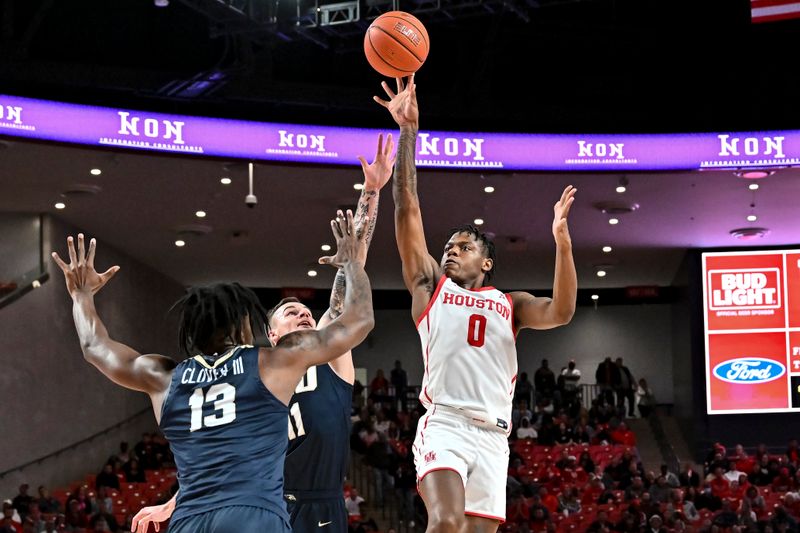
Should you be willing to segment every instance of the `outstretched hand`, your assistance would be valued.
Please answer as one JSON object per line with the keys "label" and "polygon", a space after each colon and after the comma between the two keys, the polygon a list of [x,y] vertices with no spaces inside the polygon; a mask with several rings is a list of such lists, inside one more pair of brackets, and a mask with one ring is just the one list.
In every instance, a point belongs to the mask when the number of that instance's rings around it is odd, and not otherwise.
{"label": "outstretched hand", "polygon": [[376,153],[372,163],[368,164],[366,160],[363,156],[358,156],[365,178],[365,190],[370,191],[376,191],[381,189],[388,181],[391,176],[396,155],[393,153],[394,149],[394,144],[392,134],[388,134],[384,145],[383,140],[383,133],[379,134]]}
{"label": "outstretched hand", "polygon": [[88,254],[85,249],[84,236],[81,232],[78,236],[78,248],[76,253],[73,236],[68,236],[67,243],[70,263],[66,264],[60,257],[57,252],[52,252],[52,257],[64,274],[67,289],[71,297],[75,298],[79,294],[96,294],[119,270],[120,266],[113,266],[101,274],[96,271],[94,265],[96,242],[94,238],[90,240]]}
{"label": "outstretched hand", "polygon": [[135,533],[147,533],[149,524],[152,523],[156,532],[160,531],[161,523],[169,519],[172,513],[172,509],[169,502],[161,505],[146,507],[143,508],[133,517],[131,525],[131,531]]}
{"label": "outstretched hand", "polygon": [[386,82],[382,82],[382,86],[384,90],[389,97],[388,101],[375,96],[373,98],[376,102],[389,110],[396,123],[401,127],[407,126],[418,129],[419,117],[419,113],[416,96],[416,85],[414,79],[414,74],[412,74],[405,83],[402,78],[396,78],[397,86],[397,95],[392,91]]}
{"label": "outstretched hand", "polygon": [[568,215],[575,198],[576,189],[571,185],[568,185],[564,190],[560,199],[554,204],[554,218],[552,226],[553,234],[557,244],[571,245],[571,239],[569,233],[567,222]]}
{"label": "outstretched hand", "polygon": [[[340,210],[338,210],[336,219],[331,221],[331,227],[336,241],[337,251],[334,256],[324,256],[319,259],[319,264],[327,264],[339,268],[350,262],[361,261],[365,254],[362,249],[365,245],[364,231],[360,237],[355,227],[353,214],[351,210],[347,210],[346,215]],[[365,219],[365,225],[369,221]]]}

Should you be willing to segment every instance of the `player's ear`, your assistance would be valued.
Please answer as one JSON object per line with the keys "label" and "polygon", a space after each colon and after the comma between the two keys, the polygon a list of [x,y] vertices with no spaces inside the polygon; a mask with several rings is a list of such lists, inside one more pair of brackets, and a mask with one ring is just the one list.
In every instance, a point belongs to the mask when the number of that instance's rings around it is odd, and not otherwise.
{"label": "player's ear", "polygon": [[492,259],[487,257],[483,261],[481,267],[482,272],[486,273],[490,271],[493,267],[493,261]]}

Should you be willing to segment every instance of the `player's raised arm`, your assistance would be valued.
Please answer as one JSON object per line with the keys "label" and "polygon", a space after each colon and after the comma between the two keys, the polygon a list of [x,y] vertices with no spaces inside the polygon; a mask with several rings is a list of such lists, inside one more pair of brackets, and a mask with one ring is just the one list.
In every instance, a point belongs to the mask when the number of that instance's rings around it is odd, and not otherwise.
{"label": "player's raised arm", "polygon": [[[377,150],[372,163],[368,163],[362,155],[358,157],[361,164],[365,179],[363,188],[356,207],[355,218],[356,233],[358,237],[364,239],[363,255],[360,259],[362,263],[366,263],[366,257],[373,235],[379,207],[380,191],[390,178],[395,157],[394,152],[394,142],[391,134],[387,135],[385,143],[382,132],[378,137]],[[323,315],[318,323],[320,327],[326,325],[341,314],[344,304],[345,275],[343,269],[338,269],[331,292],[329,308]]]}
{"label": "player's raised arm", "polygon": [[416,87],[413,74],[406,83],[401,79],[397,79],[397,95],[393,92],[385,82],[381,83],[389,98],[388,102],[374,96],[375,101],[387,108],[400,128],[393,186],[393,194],[395,205],[395,226],[397,243],[402,262],[403,275],[406,286],[414,298],[412,313],[415,317],[422,313],[441,273],[438,263],[429,253],[425,239],[417,189],[417,175],[415,161],[417,136],[419,125],[419,113],[416,95]]}
{"label": "player's raised arm", "polygon": [[553,235],[556,243],[556,251],[555,272],[552,298],[535,297],[529,293],[521,292],[510,293],[514,304],[514,314],[517,328],[550,329],[570,322],[575,311],[577,292],[577,277],[572,252],[572,245],[567,223],[568,213],[574,201],[576,190],[571,184],[565,188],[560,199],[554,206],[554,218],[552,226]]}
{"label": "player's raised arm", "polygon": [[309,367],[332,361],[362,342],[374,326],[374,318],[370,283],[360,259],[363,255],[364,236],[359,237],[356,231],[352,212],[348,210],[346,216],[339,212],[336,220],[331,223],[337,246],[337,255],[320,258],[320,262],[342,269],[345,275],[345,302],[341,315],[321,329],[297,331],[284,336],[274,348],[264,348],[260,363],[262,379],[269,390],[280,400],[288,404],[298,382]]}
{"label": "player's raised arm", "polygon": [[143,355],[134,349],[111,338],[95,307],[94,296],[119,270],[119,266],[113,266],[101,274],[95,270],[94,261],[96,246],[96,239],[91,239],[87,253],[85,247],[83,234],[79,234],[77,252],[72,236],[68,237],[67,242],[70,263],[66,264],[55,251],[52,257],[64,273],[67,289],[73,301],[73,315],[77,332],[85,359],[96,367],[111,380],[124,387],[153,395],[164,392],[168,388],[172,370],[176,364],[172,359],[159,355]]}

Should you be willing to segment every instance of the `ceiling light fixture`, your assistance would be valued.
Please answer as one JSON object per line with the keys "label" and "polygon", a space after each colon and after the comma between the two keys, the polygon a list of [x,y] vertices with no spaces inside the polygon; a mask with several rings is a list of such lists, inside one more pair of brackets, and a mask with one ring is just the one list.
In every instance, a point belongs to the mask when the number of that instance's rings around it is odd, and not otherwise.
{"label": "ceiling light fixture", "polygon": [[493,193],[495,190],[496,189],[492,186],[488,186],[484,187],[484,192],[487,193]]}
{"label": "ceiling light fixture", "polygon": [[754,191],[759,189],[759,185],[756,183],[752,183],[748,185],[749,190]]}
{"label": "ceiling light fixture", "polygon": [[187,243],[183,240],[179,240],[181,239],[177,240],[174,243],[176,247],[184,247],[186,244]]}
{"label": "ceiling light fixture", "polygon": [[321,247],[321,250],[326,252],[331,250],[331,246],[327,244],[323,244]]}
{"label": "ceiling light fixture", "polygon": [[317,271],[312,269],[307,272],[307,275],[310,277],[316,277],[317,275]]}
{"label": "ceiling light fixture", "polygon": [[154,0],[154,5],[157,7],[165,7],[169,6],[169,0]]}
{"label": "ceiling light fixture", "polygon": [[363,183],[355,183],[353,186],[354,189],[360,191],[361,189],[362,191],[364,187]]}
{"label": "ceiling light fixture", "polygon": [[619,180],[618,184],[616,188],[616,192],[621,194],[622,193],[626,192],[629,183],[628,179],[624,176],[621,176]]}
{"label": "ceiling light fixture", "polygon": [[610,225],[616,225],[619,223],[619,219],[615,218],[610,218],[608,222],[609,222]]}
{"label": "ceiling light fixture", "polygon": [[758,218],[756,215],[752,214],[751,214],[746,217],[746,218],[748,222],[754,222],[758,220]]}
{"label": "ceiling light fixture", "polygon": [[597,276],[600,277],[605,277],[607,273],[603,270],[598,270],[596,273]]}
{"label": "ceiling light fixture", "polygon": [[94,176],[98,176],[102,174],[102,173],[101,169],[97,168],[93,168],[90,170],[90,174]]}
{"label": "ceiling light fixture", "polygon": [[67,206],[62,202],[58,202],[53,206],[57,209],[61,210],[65,208]]}
{"label": "ceiling light fixture", "polygon": [[226,185],[230,185],[232,181],[231,178],[227,177],[222,177],[220,180],[221,184]]}
{"label": "ceiling light fixture", "polygon": [[478,218],[474,219],[474,224],[477,226],[483,225],[484,224],[484,220],[481,218]]}
{"label": "ceiling light fixture", "polygon": [[734,174],[738,177],[748,179],[760,179],[765,178],[774,174],[776,170],[760,169],[748,169],[744,170],[735,171]]}
{"label": "ceiling light fixture", "polygon": [[739,228],[732,230],[730,230],[729,234],[734,237],[741,240],[753,240],[764,237],[770,233],[770,230],[768,228],[758,227],[748,227],[746,228]]}
{"label": "ceiling light fixture", "polygon": [[596,301],[597,300],[599,299],[599,295],[597,294],[592,294],[591,297],[591,299]]}
{"label": "ceiling light fixture", "polygon": [[604,246],[602,249],[603,252],[605,253],[609,253],[612,251],[612,247],[610,246]]}
{"label": "ceiling light fixture", "polygon": [[206,212],[202,210],[198,210],[195,214],[198,218],[202,218],[206,217]]}

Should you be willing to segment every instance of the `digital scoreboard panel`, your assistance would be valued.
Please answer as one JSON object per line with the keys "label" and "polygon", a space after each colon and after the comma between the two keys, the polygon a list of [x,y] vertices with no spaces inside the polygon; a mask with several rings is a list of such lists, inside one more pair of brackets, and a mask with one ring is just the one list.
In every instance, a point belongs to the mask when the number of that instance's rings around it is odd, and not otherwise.
{"label": "digital scoreboard panel", "polygon": [[724,414],[786,412],[800,412],[800,248],[793,249],[725,252],[702,253],[703,298],[707,408],[708,414]]}

